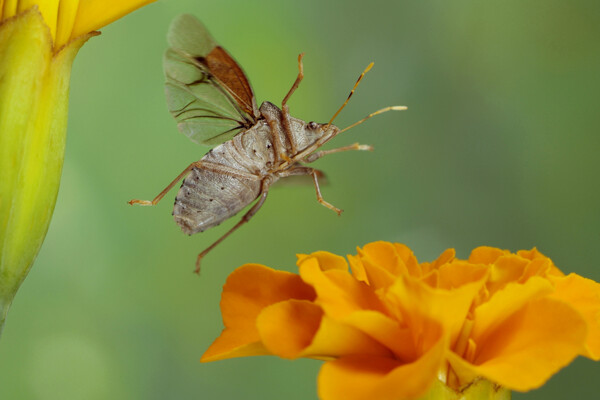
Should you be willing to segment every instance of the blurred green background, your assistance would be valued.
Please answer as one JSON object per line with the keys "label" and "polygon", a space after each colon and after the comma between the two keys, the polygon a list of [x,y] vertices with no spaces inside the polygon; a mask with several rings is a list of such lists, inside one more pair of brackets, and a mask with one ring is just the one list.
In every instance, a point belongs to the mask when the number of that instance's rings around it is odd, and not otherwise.
{"label": "blurred green background", "polygon": [[[598,246],[600,237],[599,184],[600,2],[555,0],[486,2],[474,1],[296,1],[159,1],[103,29],[103,36],[89,40],[74,63],[69,129],[63,178],[55,215],[38,260],[14,301],[0,344],[0,398],[6,399],[316,399],[315,379],[321,362],[309,360],[287,361],[267,356],[201,364],[197,360],[223,328],[218,305],[221,288],[228,274],[242,263],[253,262],[295,271],[295,253],[327,250],[340,254],[354,253],[356,247],[378,239],[407,243],[421,261],[431,261],[445,248],[454,247],[462,258],[476,245],[489,245],[514,250],[537,247],[566,272],[575,272],[599,281]],[[196,14],[247,71],[260,103],[266,99],[279,104],[297,75],[296,55],[305,51],[305,79],[289,103],[294,117],[326,122],[345,99],[358,74],[372,60],[376,64],[336,122],[341,128],[386,105],[408,105],[409,111],[381,115],[337,138],[329,148],[358,142],[372,144],[376,151],[333,155],[315,163],[328,174],[330,184],[322,188],[326,199],[346,212],[340,217],[316,203],[312,186],[273,189],[261,213],[206,258],[200,278],[192,273],[196,254],[237,221],[191,237],[182,234],[170,216],[175,189],[155,208],[129,207],[126,201],[132,198],[152,198],[184,168],[207,152],[180,134],[165,107],[161,61],[169,20],[183,12]],[[517,399],[592,399],[600,392],[600,365],[580,358],[537,391],[513,396]]]}

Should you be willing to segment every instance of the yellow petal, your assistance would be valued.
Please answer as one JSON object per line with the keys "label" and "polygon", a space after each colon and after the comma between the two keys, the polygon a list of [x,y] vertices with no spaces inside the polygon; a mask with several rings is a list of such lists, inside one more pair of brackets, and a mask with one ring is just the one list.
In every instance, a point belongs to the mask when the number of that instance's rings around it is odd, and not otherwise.
{"label": "yellow petal", "polygon": [[56,33],[57,20],[58,6],[59,1],[55,0],[18,0],[18,8],[17,12],[21,13],[31,8],[35,5],[37,5],[39,10],[42,15],[44,20],[50,31],[52,38],[54,38]]}
{"label": "yellow petal", "polygon": [[54,48],[58,49],[67,43],[70,39],[78,9],[79,4],[79,0],[61,0],[58,8],[57,25]]}
{"label": "yellow petal", "polygon": [[57,54],[52,54],[52,38],[39,9],[35,6],[0,25],[0,230],[0,274],[2,282],[0,286],[0,303],[5,307],[10,303],[20,284],[25,278],[42,243],[48,228],[56,200],[60,180],[66,135],[69,83],[72,62],[79,49],[92,34],[83,36]]}
{"label": "yellow petal", "polygon": [[2,12],[2,17],[0,21],[13,17],[17,13],[18,1],[19,0],[4,0],[4,2]]}
{"label": "yellow petal", "polygon": [[563,278],[559,277],[552,279],[556,286],[556,290],[551,297],[565,301],[573,307],[580,313],[587,323],[588,333],[585,344],[585,351],[583,355],[595,360],[600,360],[600,284],[591,280],[575,274],[570,274]]}
{"label": "yellow petal", "polygon": [[526,391],[539,387],[555,373],[570,362],[581,350],[586,333],[586,324],[574,309],[562,301],[545,298],[530,302],[507,319],[488,336],[485,341],[477,344],[478,353],[472,363],[453,353],[449,354],[448,358],[454,370],[463,382],[469,382],[479,375],[503,386],[520,391]]}
{"label": "yellow petal", "polygon": [[384,400],[415,399],[427,392],[432,383],[437,379],[437,372],[442,364],[444,352],[444,342],[439,343],[415,362],[407,364],[402,364],[395,359],[370,356],[349,356],[325,363],[321,369],[318,379],[318,386],[319,398],[326,400],[358,400],[371,399]]}
{"label": "yellow petal", "polygon": [[341,324],[324,315],[320,307],[309,301],[295,300],[289,300],[272,305],[264,309],[257,320],[257,326],[263,343],[268,350],[275,355],[284,358],[292,359],[300,357],[307,357],[323,359],[329,359],[343,355],[356,354],[389,356],[391,353],[383,346],[365,334],[347,325]]}
{"label": "yellow petal", "polygon": [[242,356],[247,351],[253,352],[264,349],[260,344],[260,336],[256,326],[256,319],[265,307],[284,300],[293,299],[313,300],[315,295],[313,289],[304,283],[298,275],[283,271],[277,271],[261,265],[253,264],[247,264],[237,269],[229,276],[223,289],[221,304],[221,310],[225,328],[220,337],[212,344],[203,357],[201,361],[210,361],[218,359]]}
{"label": "yellow petal", "polygon": [[135,10],[156,0],[80,0],[74,25],[71,34],[71,38],[75,38],[81,35],[101,28]]}

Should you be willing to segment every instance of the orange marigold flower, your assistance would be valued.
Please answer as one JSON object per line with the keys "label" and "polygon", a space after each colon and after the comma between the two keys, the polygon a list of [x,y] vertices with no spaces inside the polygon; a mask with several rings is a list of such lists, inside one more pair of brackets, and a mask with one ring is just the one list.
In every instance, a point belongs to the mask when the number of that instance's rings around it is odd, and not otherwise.
{"label": "orange marigold flower", "polygon": [[449,389],[461,390],[483,379],[506,389],[525,391],[538,387],[579,354],[597,360],[600,356],[600,284],[574,274],[565,276],[550,260],[535,249],[515,253],[488,247],[475,248],[467,260],[456,259],[454,249],[445,250],[433,263],[419,263],[409,248],[398,243],[376,242],[368,244],[348,259],[326,252],[298,256],[299,275],[254,264],[243,265],[230,275],[223,289],[221,307],[225,329],[202,357],[203,362],[243,356],[271,354],[290,359],[305,357],[326,360],[319,374],[319,396],[324,399],[414,399],[439,388],[440,383]]}

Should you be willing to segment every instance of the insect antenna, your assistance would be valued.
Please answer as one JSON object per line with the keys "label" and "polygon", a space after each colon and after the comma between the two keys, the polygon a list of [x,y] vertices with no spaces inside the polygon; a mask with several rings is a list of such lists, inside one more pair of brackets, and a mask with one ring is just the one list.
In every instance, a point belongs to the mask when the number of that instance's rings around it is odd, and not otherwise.
{"label": "insect antenna", "polygon": [[346,100],[338,110],[327,124],[327,126],[331,125],[334,120],[342,110],[347,104],[355,91],[357,87],[367,72],[373,67],[374,63],[372,62],[371,62],[360,75],[351,91]]}
{"label": "insect antenna", "polygon": [[407,106],[389,106],[382,109],[376,111],[370,114],[364,118],[343,129],[337,133],[339,134],[352,128],[362,123],[368,119],[376,115],[384,113],[390,111],[394,110],[395,111],[407,110]]}

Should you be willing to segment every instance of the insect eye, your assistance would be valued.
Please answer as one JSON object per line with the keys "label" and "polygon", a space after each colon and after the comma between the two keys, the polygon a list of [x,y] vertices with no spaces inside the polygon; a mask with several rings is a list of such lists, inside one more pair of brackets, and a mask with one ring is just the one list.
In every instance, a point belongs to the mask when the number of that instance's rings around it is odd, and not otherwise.
{"label": "insect eye", "polygon": [[312,130],[316,130],[319,126],[319,124],[313,121],[312,121],[307,124],[307,127]]}

